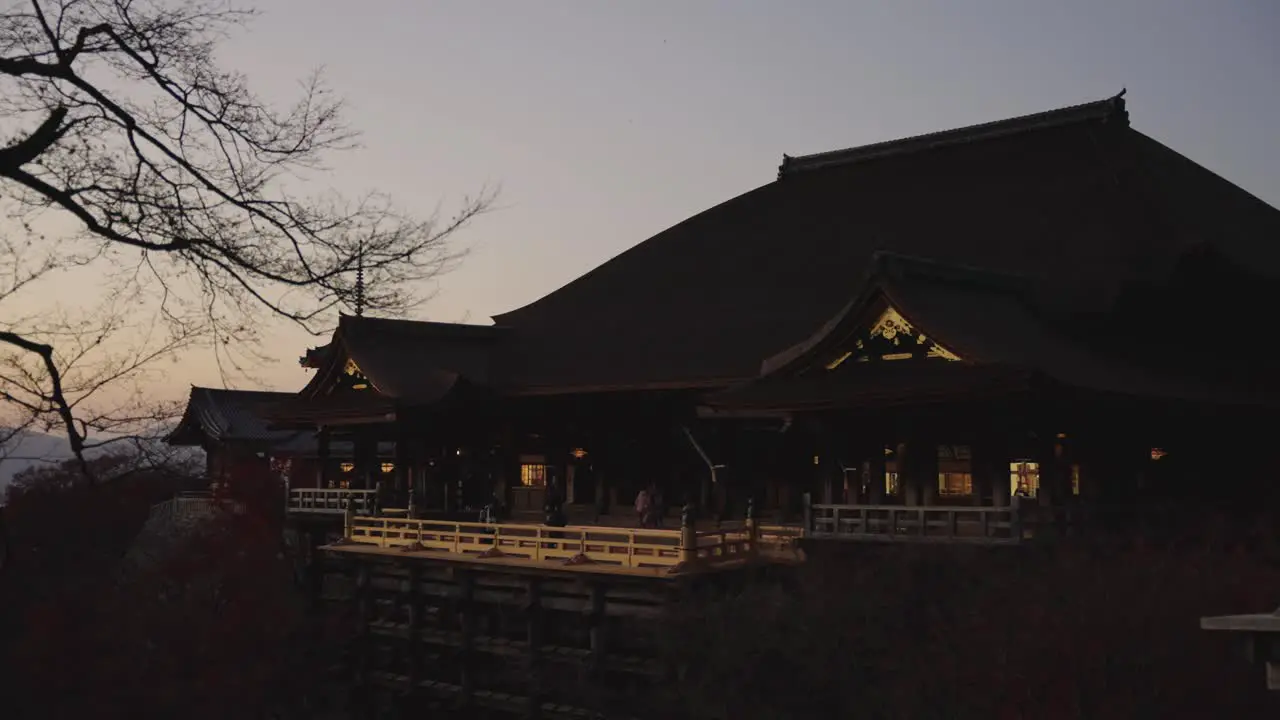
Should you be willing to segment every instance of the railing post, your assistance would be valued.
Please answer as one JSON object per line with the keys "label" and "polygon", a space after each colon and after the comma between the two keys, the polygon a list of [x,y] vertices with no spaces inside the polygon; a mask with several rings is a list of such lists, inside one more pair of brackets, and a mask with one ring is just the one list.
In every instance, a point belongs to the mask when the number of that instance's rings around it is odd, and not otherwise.
{"label": "railing post", "polygon": [[747,501],[745,526],[751,549],[754,549],[758,538],[758,526],[755,518],[754,501],[754,497],[748,497]]}
{"label": "railing post", "polygon": [[691,503],[687,503],[682,507],[680,537],[680,556],[679,560],[680,564],[691,563],[696,559],[697,545],[696,527],[693,520],[693,507]]}
{"label": "railing post", "polygon": [[374,483],[374,488],[372,508],[372,514],[376,516],[381,515],[382,505],[382,490],[383,484],[381,480],[379,480]]}
{"label": "railing post", "polygon": [[352,505],[349,501],[344,513],[344,536],[347,540],[351,540],[353,537],[353,530],[355,513]]}
{"label": "railing post", "polygon": [[805,534],[813,534],[814,530],[814,522],[812,501],[810,492],[805,492],[802,496],[803,527]]}

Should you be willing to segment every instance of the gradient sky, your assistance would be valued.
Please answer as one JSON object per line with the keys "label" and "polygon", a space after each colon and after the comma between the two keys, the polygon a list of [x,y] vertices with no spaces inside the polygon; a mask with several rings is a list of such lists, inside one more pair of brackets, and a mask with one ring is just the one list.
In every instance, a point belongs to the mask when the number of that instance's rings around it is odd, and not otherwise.
{"label": "gradient sky", "polygon": [[[349,100],[351,123],[365,132],[363,150],[333,159],[333,184],[350,193],[381,187],[421,214],[490,182],[502,184],[501,210],[479,220],[461,237],[473,252],[462,267],[444,278],[421,318],[487,323],[489,316],[525,304],[690,215],[774,179],[782,155],[825,151],[1013,116],[1109,97],[1125,86],[1133,125],[1276,206],[1280,198],[1280,0],[841,0],[698,0],[598,1],[258,0],[265,15],[225,47],[226,63],[249,74],[263,96],[293,97],[296,80],[322,64],[332,85]],[[275,389],[297,390],[308,378],[293,362],[311,338],[286,331],[271,349],[282,361],[261,374]],[[182,393],[189,382],[218,383],[208,358],[192,358],[168,379]]]}

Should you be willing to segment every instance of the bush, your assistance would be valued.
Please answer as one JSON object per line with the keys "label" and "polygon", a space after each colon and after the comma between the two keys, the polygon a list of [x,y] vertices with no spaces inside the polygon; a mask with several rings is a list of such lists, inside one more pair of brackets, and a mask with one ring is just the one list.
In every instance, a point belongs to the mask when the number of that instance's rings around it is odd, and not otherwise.
{"label": "bush", "polygon": [[262,493],[230,491],[241,512],[220,511],[197,533],[187,536],[154,562],[126,573],[121,561],[144,525],[152,504],[168,499],[184,480],[152,469],[92,487],[77,479],[59,476],[47,483],[25,482],[6,509],[13,553],[0,590],[4,612],[0,620],[0,663],[4,668],[6,717],[171,717],[198,718],[260,717],[269,710],[285,713],[315,698],[336,653],[327,643],[337,635],[325,618],[309,614],[284,552],[278,508]]}
{"label": "bush", "polygon": [[1132,542],[1120,544],[1001,548],[938,546],[844,546],[838,555],[819,552],[785,585],[756,584],[731,596],[686,607],[672,623],[668,651],[686,675],[682,690],[692,716],[710,718],[995,718],[1280,717],[1280,693],[1267,692],[1260,670],[1243,659],[1237,640],[1198,629],[1203,615],[1272,611],[1280,601],[1280,570],[1261,549],[1243,544],[1164,545]]}

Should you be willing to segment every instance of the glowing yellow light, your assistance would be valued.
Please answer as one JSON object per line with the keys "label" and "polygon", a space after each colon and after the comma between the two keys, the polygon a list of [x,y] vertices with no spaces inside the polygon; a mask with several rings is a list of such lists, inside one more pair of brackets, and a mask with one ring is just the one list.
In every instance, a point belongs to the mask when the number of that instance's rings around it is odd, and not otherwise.
{"label": "glowing yellow light", "polygon": [[833,370],[840,366],[840,365],[852,355],[852,351],[847,351],[832,361],[826,364],[825,368],[828,370]]}
{"label": "glowing yellow light", "polygon": [[340,463],[340,468],[341,472],[346,473],[352,472],[354,469],[354,463],[348,462]]}

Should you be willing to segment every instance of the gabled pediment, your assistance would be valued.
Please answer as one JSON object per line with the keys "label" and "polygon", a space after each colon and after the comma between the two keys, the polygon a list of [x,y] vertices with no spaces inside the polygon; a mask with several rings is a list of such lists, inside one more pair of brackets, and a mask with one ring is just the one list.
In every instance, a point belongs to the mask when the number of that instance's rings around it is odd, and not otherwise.
{"label": "gabled pediment", "polygon": [[824,370],[831,371],[849,363],[896,361],[960,361],[960,357],[935,339],[929,337],[892,305],[885,305],[874,321],[865,324],[817,358]]}

